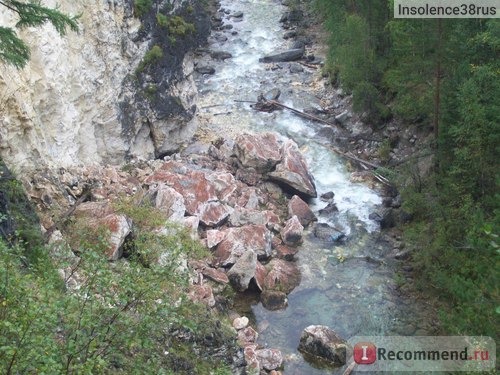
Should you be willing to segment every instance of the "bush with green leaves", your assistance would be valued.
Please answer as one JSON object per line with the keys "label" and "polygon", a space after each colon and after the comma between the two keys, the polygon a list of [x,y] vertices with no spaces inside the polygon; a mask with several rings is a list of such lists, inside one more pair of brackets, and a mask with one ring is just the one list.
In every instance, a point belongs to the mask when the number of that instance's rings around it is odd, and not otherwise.
{"label": "bush with green leaves", "polygon": [[151,65],[160,60],[163,56],[163,52],[162,48],[158,45],[154,45],[144,56],[142,60],[139,64],[136,70],[136,73],[139,73],[143,71],[147,66]]}
{"label": "bush with green leaves", "polygon": [[153,4],[153,0],[134,0],[134,13],[136,17],[140,18],[144,15],[151,9]]}
{"label": "bush with green leaves", "polygon": [[[0,373],[107,373],[111,372],[130,373],[208,373],[213,370],[223,371],[228,368],[221,358],[195,355],[192,348],[198,338],[211,334],[232,336],[228,328],[225,332],[218,319],[203,306],[193,303],[187,298],[188,284],[187,270],[180,266],[187,257],[203,257],[208,254],[186,230],[167,223],[165,234],[153,234],[150,230],[161,222],[157,211],[147,206],[140,207],[129,206],[125,201],[119,204],[119,210],[133,216],[137,223],[128,258],[110,263],[104,255],[106,233],[92,228],[86,231],[81,223],[75,222],[69,226],[80,226],[77,257],[63,241],[46,250],[35,265],[26,262],[22,242],[11,248],[0,242]],[[173,331],[185,332],[181,335],[193,336],[192,342],[183,339]]]}

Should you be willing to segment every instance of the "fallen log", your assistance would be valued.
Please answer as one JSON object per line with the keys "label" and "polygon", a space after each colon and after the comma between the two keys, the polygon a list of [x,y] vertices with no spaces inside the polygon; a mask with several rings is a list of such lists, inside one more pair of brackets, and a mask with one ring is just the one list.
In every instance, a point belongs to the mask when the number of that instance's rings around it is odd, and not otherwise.
{"label": "fallen log", "polygon": [[305,118],[329,125],[333,127],[338,127],[338,125],[322,119],[313,115],[309,114],[306,113],[293,108],[285,105],[275,100],[269,100],[267,101],[276,106],[287,109],[300,116]]}
{"label": "fallen log", "polygon": [[[317,117],[295,109],[291,107],[285,105],[275,100],[267,100],[260,95],[257,102],[253,102],[240,100],[235,100],[235,102],[253,103],[255,105],[251,107],[258,109],[254,106],[258,104],[267,110],[268,108],[277,107],[287,109],[300,116],[311,120],[323,123],[329,125],[333,127],[334,126],[341,130],[344,135],[346,131],[337,125]],[[332,146],[324,145],[332,151],[344,157],[354,161],[361,165],[365,169],[370,169],[366,166],[368,166],[374,169],[378,169],[382,167],[381,166],[366,160],[357,157],[351,154],[340,151],[339,149]],[[392,184],[384,177],[374,171],[370,172],[381,182],[387,185],[392,186]],[[340,138],[343,136],[339,136]]]}

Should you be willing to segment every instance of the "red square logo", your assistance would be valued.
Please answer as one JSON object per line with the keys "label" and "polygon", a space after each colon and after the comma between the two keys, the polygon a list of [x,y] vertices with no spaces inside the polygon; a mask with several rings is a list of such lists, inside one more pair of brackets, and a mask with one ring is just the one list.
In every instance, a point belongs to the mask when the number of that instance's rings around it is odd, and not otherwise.
{"label": "red square logo", "polygon": [[366,365],[374,363],[376,360],[376,347],[373,343],[367,342],[358,342],[354,347],[353,351],[354,361],[358,364],[364,364]]}

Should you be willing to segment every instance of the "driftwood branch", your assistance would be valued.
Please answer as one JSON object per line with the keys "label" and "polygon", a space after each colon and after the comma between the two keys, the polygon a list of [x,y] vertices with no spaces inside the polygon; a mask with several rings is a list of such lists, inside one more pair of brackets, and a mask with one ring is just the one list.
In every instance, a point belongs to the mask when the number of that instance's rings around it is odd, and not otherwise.
{"label": "driftwood branch", "polygon": [[302,117],[322,123],[334,127],[338,127],[338,125],[322,119],[313,115],[297,110],[291,107],[285,105],[275,100],[268,100],[267,102],[271,104],[282,108],[287,109],[296,114]]}
{"label": "driftwood branch", "polygon": [[[322,119],[315,116],[295,109],[291,107],[285,105],[275,100],[267,100],[259,96],[259,102],[255,102],[240,100],[235,100],[235,102],[239,102],[257,104],[262,104],[269,105],[269,107],[278,107],[286,109],[302,117],[325,124],[330,126],[339,128],[337,125]],[[335,147],[331,146],[326,146],[327,148],[343,157],[354,161],[361,165],[365,169],[370,169],[369,166],[373,169],[378,169],[382,167],[374,163],[357,157],[349,153],[346,153]],[[375,177],[376,179],[385,184],[391,186],[392,184],[384,177],[375,171],[371,170],[371,172]],[[345,131],[340,128],[343,134]]]}
{"label": "driftwood branch", "polygon": [[334,152],[342,156],[357,162],[363,165],[372,167],[373,168],[378,169],[382,167],[378,165],[369,161],[362,159],[348,153],[343,152],[341,151],[337,148],[330,146],[325,146],[327,147]]}
{"label": "driftwood branch", "polygon": [[309,68],[316,69],[320,68],[319,67],[318,65],[309,64],[304,62],[298,61],[298,63]]}

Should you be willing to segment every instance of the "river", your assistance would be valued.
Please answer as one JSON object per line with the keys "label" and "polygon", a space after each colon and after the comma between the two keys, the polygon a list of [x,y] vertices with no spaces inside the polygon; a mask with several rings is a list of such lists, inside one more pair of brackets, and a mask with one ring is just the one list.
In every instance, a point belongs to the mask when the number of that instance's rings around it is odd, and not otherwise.
{"label": "river", "polygon": [[[395,261],[387,255],[393,250],[391,241],[380,231],[378,223],[369,219],[369,214],[381,206],[382,198],[378,193],[362,183],[351,182],[346,163],[324,145],[326,141],[318,133],[323,126],[301,118],[288,111],[261,112],[252,110],[247,103],[234,102],[237,100],[255,100],[258,95],[274,88],[281,89],[280,102],[300,110],[309,107],[319,107],[321,98],[315,97],[313,89],[318,71],[306,68],[303,73],[289,73],[288,63],[279,63],[280,68],[272,69],[270,64],[259,63],[259,57],[289,48],[279,21],[286,10],[278,0],[221,0],[221,7],[232,14],[240,10],[245,15],[240,19],[225,16],[224,23],[232,25],[231,29],[212,32],[209,49],[230,52],[233,57],[213,64],[216,70],[215,74],[200,76],[197,83],[199,88],[198,122],[210,131],[234,134],[245,131],[275,131],[291,138],[298,143],[305,156],[316,182],[318,196],[333,190],[338,213],[329,217],[318,216],[320,222],[328,222],[346,233],[346,241],[342,243],[323,243],[309,233],[296,258],[302,274],[302,282],[289,296],[287,309],[280,311],[267,311],[258,300],[258,296],[248,293],[237,296],[236,308],[240,314],[248,316],[259,332],[259,345],[281,349],[285,357],[284,374],[341,374],[344,369],[330,370],[318,368],[304,361],[297,349],[301,331],[310,324],[328,325],[346,339],[356,335],[426,335],[430,327],[420,315],[413,301],[401,296],[399,289],[400,275]],[[317,198],[309,202],[315,212],[325,207],[326,203]]]}

